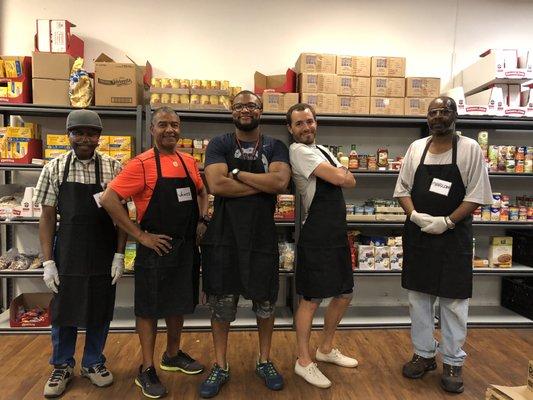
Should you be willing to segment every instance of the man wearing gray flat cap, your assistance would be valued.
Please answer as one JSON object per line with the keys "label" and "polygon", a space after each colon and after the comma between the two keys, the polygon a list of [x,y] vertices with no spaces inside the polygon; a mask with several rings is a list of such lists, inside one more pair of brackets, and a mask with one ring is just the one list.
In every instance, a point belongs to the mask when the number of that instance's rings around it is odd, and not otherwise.
{"label": "man wearing gray flat cap", "polygon": [[[42,213],[39,223],[39,236],[44,264],[44,282],[54,295],[51,307],[52,327],[52,355],[50,360],[53,370],[44,388],[44,397],[58,397],[64,392],[73,375],[74,357],[78,328],[86,328],[85,346],[80,373],[98,387],[110,386],[113,382],[113,376],[105,366],[104,348],[115,304],[115,284],[122,275],[124,268],[125,233],[117,228],[105,210],[100,206],[99,198],[105,187],[121,170],[120,163],[107,155],[96,152],[102,128],[102,121],[96,112],[88,110],[76,110],[69,113],[66,125],[67,134],[72,149],[49,162],[43,169],[35,190],[34,202],[42,206]],[[56,231],[57,215],[60,216],[59,227]]]}

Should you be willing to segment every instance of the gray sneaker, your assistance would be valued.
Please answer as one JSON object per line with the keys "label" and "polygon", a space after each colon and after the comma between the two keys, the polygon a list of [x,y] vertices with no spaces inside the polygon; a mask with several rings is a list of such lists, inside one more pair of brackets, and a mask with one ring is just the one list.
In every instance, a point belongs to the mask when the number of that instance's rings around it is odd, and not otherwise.
{"label": "gray sneaker", "polygon": [[135,384],[141,388],[143,395],[149,398],[154,399],[158,399],[164,397],[167,393],[165,386],[161,383],[157,375],[155,368],[152,366],[143,371],[142,364],[139,368],[139,374],[135,380]]}
{"label": "gray sneaker", "polygon": [[170,358],[165,351],[163,354],[160,366],[161,369],[167,371],[180,371],[186,374],[194,375],[203,372],[204,366],[190,356],[186,353],[179,350],[176,356]]}
{"label": "gray sneaker", "polygon": [[99,364],[92,367],[88,368],[81,367],[81,376],[90,379],[92,383],[98,387],[105,387],[109,386],[113,384],[113,376],[111,372],[106,368],[104,364]]}
{"label": "gray sneaker", "polygon": [[53,398],[61,396],[64,392],[73,375],[73,368],[66,364],[64,365],[55,366],[50,376],[45,385],[44,390],[44,397],[49,398]]}

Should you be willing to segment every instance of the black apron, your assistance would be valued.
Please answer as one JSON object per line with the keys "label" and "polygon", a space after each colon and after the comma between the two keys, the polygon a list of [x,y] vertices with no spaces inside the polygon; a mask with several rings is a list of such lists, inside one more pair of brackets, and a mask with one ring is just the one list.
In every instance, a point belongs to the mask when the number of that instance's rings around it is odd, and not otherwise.
{"label": "black apron", "polygon": [[[299,295],[315,298],[328,298],[350,291],[354,285],[349,244],[347,234],[346,211],[346,205],[341,187],[332,184],[316,176],[316,191],[309,209],[307,218],[302,228],[298,242],[297,249],[296,290]],[[336,166],[330,156],[317,146],[318,150],[324,155],[331,165]]]}
{"label": "black apron", "polygon": [[[203,289],[206,294],[222,295],[237,294],[256,301],[276,301],[279,288],[279,254],[274,216],[276,196],[264,192],[253,195],[235,198],[215,196],[214,213],[201,246],[202,254],[202,275]],[[230,154],[225,156],[229,172],[235,168],[240,170],[255,173],[266,173],[262,160],[263,156],[263,139],[258,147],[256,160],[245,160],[233,157],[238,145],[233,134],[235,145]]]}
{"label": "black apron", "polygon": [[[156,319],[192,313],[198,303],[199,291],[199,265],[197,261],[196,231],[199,215],[196,187],[181,156],[177,153],[187,176],[183,178],[168,178],[162,176],[159,150],[154,147],[154,152],[157,171],[157,180],[148,206],[140,224],[142,230],[157,234],[164,234],[172,237],[172,249],[166,254],[159,256],[155,251],[140,244],[138,246],[135,262],[135,293],[134,310],[137,317]],[[180,202],[178,196],[178,191],[183,195]]]}
{"label": "black apron", "polygon": [[[439,235],[435,235],[422,232],[419,226],[407,219],[404,227],[403,242],[404,258],[402,276],[402,286],[407,289],[442,297],[456,299],[465,299],[472,296],[472,281],[473,277],[472,266],[472,217],[469,216],[456,224],[455,229],[450,229]],[[428,141],[415,174],[411,197],[416,211],[434,216],[449,216],[463,201],[466,191],[461,175],[456,163],[458,138],[454,135],[452,151],[452,163],[443,165],[425,165],[424,161],[432,139]],[[429,191],[434,177],[451,183],[451,187],[447,196]]]}
{"label": "black apron", "polygon": [[111,267],[117,244],[117,235],[115,226],[104,208],[98,207],[93,195],[102,191],[100,172],[101,157],[96,154],[95,165],[96,184],[85,184],[74,182],[67,182],[72,157],[72,153],[67,156],[65,169],[59,189],[58,202],[58,211],[60,218],[54,249],[54,254],[60,281],[58,293],[54,295],[52,306],[52,324],[56,326],[74,326],[78,327],[99,326],[113,320],[116,286],[111,284]]}

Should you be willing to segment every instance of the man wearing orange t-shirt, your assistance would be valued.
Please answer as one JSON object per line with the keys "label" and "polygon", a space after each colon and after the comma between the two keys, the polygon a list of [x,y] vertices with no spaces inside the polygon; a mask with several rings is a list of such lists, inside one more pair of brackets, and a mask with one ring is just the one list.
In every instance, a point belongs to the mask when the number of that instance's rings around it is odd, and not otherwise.
{"label": "man wearing orange t-shirt", "polygon": [[[129,162],[115,179],[111,181],[101,199],[101,203],[118,225],[139,242],[135,263],[135,306],[136,324],[142,349],[143,361],[135,381],[146,397],[153,398],[163,397],[167,392],[157,376],[153,361],[158,319],[165,318],[167,327],[167,347],[160,364],[161,369],[196,374],[203,371],[203,366],[179,349],[184,314],[192,313],[198,301],[199,271],[199,254],[197,244],[206,229],[207,193],[194,159],[190,155],[178,153],[176,149],[180,131],[180,120],[173,109],[163,107],[154,111],[150,128],[156,147],[141,154]],[[139,225],[133,224],[120,201],[130,197],[134,200]]]}

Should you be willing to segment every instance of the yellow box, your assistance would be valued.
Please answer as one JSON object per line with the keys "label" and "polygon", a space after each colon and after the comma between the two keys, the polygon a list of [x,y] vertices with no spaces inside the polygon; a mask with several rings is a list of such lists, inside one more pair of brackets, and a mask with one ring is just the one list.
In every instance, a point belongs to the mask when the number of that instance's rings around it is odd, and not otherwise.
{"label": "yellow box", "polygon": [[39,132],[35,132],[33,128],[31,127],[7,127],[7,129],[6,136],[12,138],[36,139],[40,139],[40,137]]}
{"label": "yellow box", "polygon": [[131,151],[133,147],[133,137],[131,136],[109,136],[109,150],[112,151]]}
{"label": "yellow box", "polygon": [[101,135],[99,140],[98,151],[103,152],[108,152],[109,150],[110,136],[105,135]]}
{"label": "yellow box", "polygon": [[[47,134],[46,137],[46,146],[54,148],[68,148],[70,147],[70,143],[67,134]],[[62,147],[57,147],[57,146],[61,146]]]}
{"label": "yellow box", "polygon": [[24,127],[29,128],[34,132],[36,138],[40,138],[41,136],[41,128],[40,124],[28,122],[24,122]]}
{"label": "yellow box", "polygon": [[68,152],[70,150],[64,149],[50,149],[48,148],[44,150],[44,158],[47,160],[51,160],[60,156]]}
{"label": "yellow box", "polygon": [[109,155],[119,161],[124,165],[125,164],[132,158],[131,151],[129,150],[109,150]]}
{"label": "yellow box", "polygon": [[25,157],[27,155],[28,151],[29,142],[20,142],[16,141],[18,142],[8,142],[8,149],[7,158],[10,158],[17,159]]}
{"label": "yellow box", "polygon": [[8,158],[8,140],[6,135],[7,131],[7,127],[0,127],[0,158]]}

